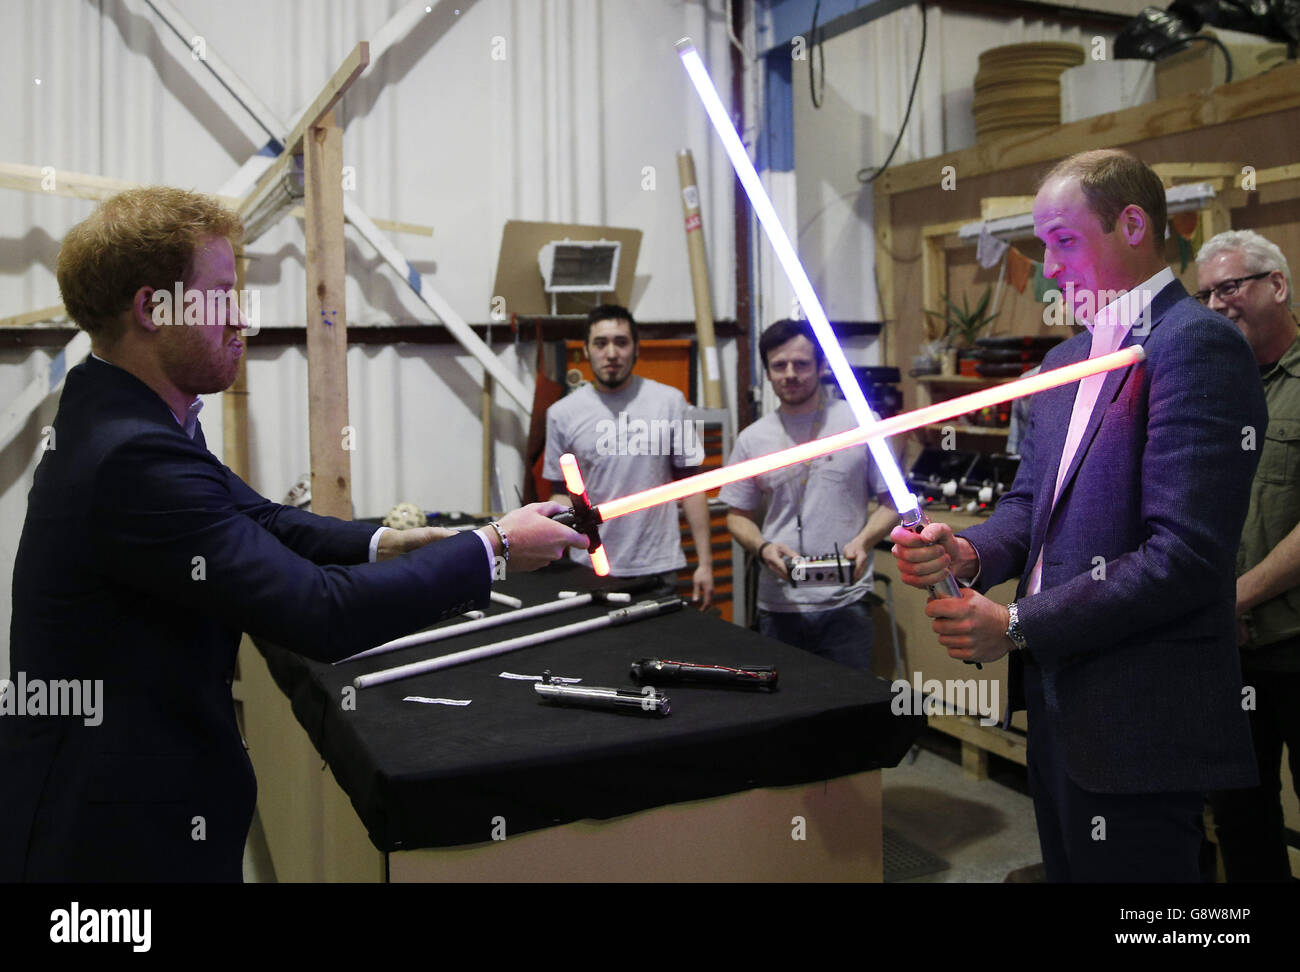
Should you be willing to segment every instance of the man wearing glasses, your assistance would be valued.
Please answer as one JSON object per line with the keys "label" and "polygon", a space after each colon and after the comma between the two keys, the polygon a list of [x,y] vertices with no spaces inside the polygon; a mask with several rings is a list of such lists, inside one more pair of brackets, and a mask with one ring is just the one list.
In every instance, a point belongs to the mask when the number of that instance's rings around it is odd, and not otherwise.
{"label": "man wearing glasses", "polygon": [[1236,608],[1244,685],[1261,785],[1210,794],[1227,880],[1254,882],[1291,880],[1282,810],[1280,769],[1283,744],[1289,751],[1292,776],[1300,793],[1300,412],[1300,330],[1290,308],[1289,266],[1278,246],[1251,230],[1219,233],[1203,246],[1197,257],[1198,299],[1234,322],[1249,342],[1260,369],[1268,410],[1268,428],[1259,439],[1260,462],[1252,484],[1249,509],[1237,558]]}

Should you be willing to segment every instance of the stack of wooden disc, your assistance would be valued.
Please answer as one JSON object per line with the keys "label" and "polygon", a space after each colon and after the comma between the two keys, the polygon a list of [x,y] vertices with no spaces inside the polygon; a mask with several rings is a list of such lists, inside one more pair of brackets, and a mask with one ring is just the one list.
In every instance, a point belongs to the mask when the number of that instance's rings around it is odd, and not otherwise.
{"label": "stack of wooden disc", "polygon": [[1084,51],[1079,45],[1053,42],[1033,42],[998,47],[981,53],[974,88],[973,111],[978,139],[1033,130],[1060,124],[1060,75],[1065,69],[1084,63]]}

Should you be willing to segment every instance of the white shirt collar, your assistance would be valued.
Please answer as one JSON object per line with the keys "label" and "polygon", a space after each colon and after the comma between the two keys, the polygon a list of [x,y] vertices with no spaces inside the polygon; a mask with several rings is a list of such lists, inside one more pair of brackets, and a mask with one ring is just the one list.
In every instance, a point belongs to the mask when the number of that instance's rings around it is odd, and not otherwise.
{"label": "white shirt collar", "polygon": [[1145,320],[1149,329],[1149,307],[1156,294],[1175,280],[1172,268],[1166,267],[1098,310],[1092,321],[1083,322],[1093,336],[1093,345],[1095,352],[1101,345],[1107,350],[1116,350],[1134,325]]}

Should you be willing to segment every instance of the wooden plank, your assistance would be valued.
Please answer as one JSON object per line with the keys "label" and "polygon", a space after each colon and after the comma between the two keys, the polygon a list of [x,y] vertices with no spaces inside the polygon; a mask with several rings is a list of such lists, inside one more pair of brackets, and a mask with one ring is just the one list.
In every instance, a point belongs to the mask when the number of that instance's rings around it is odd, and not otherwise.
{"label": "wooden plank", "polygon": [[1146,139],[1189,131],[1300,107],[1300,64],[1290,62],[1262,75],[1214,88],[1209,94],[1197,93],[1154,102],[1000,140],[997,144],[983,144],[889,169],[877,181],[890,194],[937,185],[943,165],[952,165],[963,180],[999,170],[1053,161],[1100,145],[1119,146]]}
{"label": "wooden plank", "polygon": [[1233,163],[1207,163],[1203,162],[1167,163],[1154,163],[1149,167],[1168,184],[1174,180],[1199,181],[1216,177],[1228,177],[1239,174],[1241,167]]}
{"label": "wooden plank", "polygon": [[275,220],[281,207],[288,205],[288,197],[280,185],[288,173],[294,157],[302,151],[305,133],[327,115],[353,82],[369,64],[369,44],[363,41],[357,44],[298,120],[284,141],[284,151],[261,176],[252,189],[239,205],[239,214],[246,224],[250,241],[261,235]]}
{"label": "wooden plank", "polygon": [[93,200],[106,199],[125,189],[137,187],[138,183],[62,170],[56,167],[42,167],[14,164],[0,164],[0,187],[22,191]]}
{"label": "wooden plank", "polygon": [[[47,178],[44,168],[17,164],[0,163],[0,188],[93,200],[105,200],[123,191],[141,187],[142,183],[55,168],[51,179]],[[427,225],[395,220],[376,218],[375,225],[388,232],[429,237],[434,236],[434,228]],[[207,196],[233,209],[240,210],[243,199],[209,192]],[[305,218],[305,207],[297,206],[290,210],[290,214],[300,220]]]}
{"label": "wooden plank", "polygon": [[[1254,174],[1254,181],[1256,186],[1296,179],[1300,179],[1300,162],[1258,170]],[[1238,166],[1232,185],[1243,189],[1243,177]]]}
{"label": "wooden plank", "polygon": [[982,198],[980,219],[986,221],[1012,215],[1017,215],[1031,211],[1035,196],[1019,195],[1017,196],[992,196]]}
{"label": "wooden plank", "polygon": [[[434,228],[430,226],[399,221],[375,218],[374,222],[376,226],[388,232],[429,237],[434,237]],[[305,218],[305,207],[297,206],[290,210],[290,215],[302,222]]]}
{"label": "wooden plank", "polygon": [[[927,232],[923,235],[922,264],[922,278],[923,282],[922,309],[942,313],[944,308],[944,295],[947,290],[947,259],[940,235],[931,235]],[[928,340],[944,337],[939,330],[943,325],[933,320],[929,315],[923,315],[923,327]]]}
{"label": "wooden plank", "polygon": [[369,63],[369,43],[362,40],[355,46],[301,117],[285,139],[285,155],[295,155],[301,147],[308,129],[320,125],[324,128],[324,120],[349,87],[364,70]]}
{"label": "wooden plank", "polygon": [[[234,383],[222,394],[223,422],[223,460],[226,466],[247,483],[250,475],[250,459],[248,429],[248,390],[246,369],[249,351],[249,336],[247,328],[241,336],[246,348],[240,358]],[[245,287],[248,262],[242,247],[236,253],[236,292],[243,294]]]}
{"label": "wooden plank", "polygon": [[66,310],[61,303],[36,310],[0,319],[0,327],[6,327],[23,326],[51,321],[57,318],[66,316]]}
{"label": "wooden plank", "polygon": [[993,726],[981,726],[974,717],[962,715],[929,715],[927,721],[929,726],[988,752],[1024,766],[1027,761],[1027,745],[1026,736]]}
{"label": "wooden plank", "polygon": [[314,512],[351,520],[351,484],[348,421],[345,290],[346,270],[345,265],[343,195],[339,174],[342,164],[342,133],[329,114],[324,125],[313,127],[304,142],[306,205],[307,344],[312,506]]}
{"label": "wooden plank", "polygon": [[[897,325],[894,307],[894,275],[893,234],[891,214],[891,199],[877,183],[873,190],[873,217],[875,241],[875,267],[880,319],[888,324]],[[881,360],[884,365],[898,367],[895,352],[896,343],[890,325],[881,330],[882,353]]]}

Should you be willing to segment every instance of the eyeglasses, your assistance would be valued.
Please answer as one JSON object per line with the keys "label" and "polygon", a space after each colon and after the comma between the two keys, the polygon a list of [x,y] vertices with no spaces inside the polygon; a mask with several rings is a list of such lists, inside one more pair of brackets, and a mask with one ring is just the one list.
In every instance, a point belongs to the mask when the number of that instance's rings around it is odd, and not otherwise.
{"label": "eyeglasses", "polygon": [[1272,270],[1223,281],[1209,289],[1198,291],[1193,295],[1201,304],[1208,304],[1211,294],[1217,297],[1221,302],[1233,297],[1238,293],[1243,283],[1268,276],[1273,272]]}

